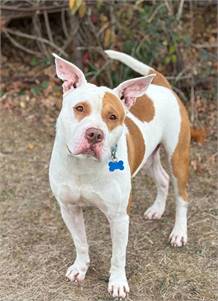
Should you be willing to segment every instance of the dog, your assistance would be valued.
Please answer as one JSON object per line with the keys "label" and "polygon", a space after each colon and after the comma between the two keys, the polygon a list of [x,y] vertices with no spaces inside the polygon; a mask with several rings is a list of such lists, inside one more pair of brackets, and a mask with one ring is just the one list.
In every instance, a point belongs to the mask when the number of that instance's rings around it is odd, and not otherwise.
{"label": "dog", "polygon": [[172,245],[179,247],[187,243],[187,216],[188,200],[187,189],[189,162],[190,134],[190,125],[187,112],[179,98],[172,89],[166,78],[159,72],[126,54],[108,49],[105,53],[111,58],[122,62],[130,67],[143,76],[125,81],[113,89],[88,83],[82,71],[75,65],[54,54],[57,75],[63,82],[63,104],[56,125],[56,135],[49,168],[49,178],[52,191],[60,206],[62,217],[73,238],[76,250],[76,260],[68,269],[66,275],[72,282],[80,282],[84,280],[90,262],[82,209],[83,206],[92,205],[97,206],[106,216],[110,225],[112,241],[112,255],[108,291],[114,297],[125,298],[129,291],[125,270],[126,262],[126,249],[128,240],[129,212],[131,201],[131,180],[143,166],[147,172],[153,179],[157,187],[157,195],[153,205],[145,211],[145,217],[149,219],[159,219],[164,213],[168,191],[169,181],[169,176],[163,168],[160,159],[160,145],[164,146],[167,154],[175,190],[176,208],[175,224],[169,238]]}

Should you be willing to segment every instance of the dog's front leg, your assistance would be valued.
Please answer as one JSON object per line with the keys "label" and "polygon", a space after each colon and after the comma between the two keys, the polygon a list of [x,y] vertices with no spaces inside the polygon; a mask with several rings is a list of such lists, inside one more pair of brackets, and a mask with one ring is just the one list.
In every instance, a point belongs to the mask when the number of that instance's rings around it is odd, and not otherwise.
{"label": "dog's front leg", "polygon": [[86,235],[84,222],[82,209],[77,206],[69,204],[61,204],[61,211],[62,217],[71,234],[74,241],[75,246],[76,250],[76,259],[73,265],[68,268],[66,275],[71,281],[76,282],[80,282],[84,279],[89,266],[89,262],[88,245]]}
{"label": "dog's front leg", "polygon": [[125,298],[128,292],[129,292],[129,288],[127,280],[125,271],[126,259],[126,249],[128,240],[129,218],[128,214],[117,215],[119,216],[108,217],[110,225],[112,241],[112,257],[111,262],[110,277],[109,281],[108,290],[114,298],[115,297]]}

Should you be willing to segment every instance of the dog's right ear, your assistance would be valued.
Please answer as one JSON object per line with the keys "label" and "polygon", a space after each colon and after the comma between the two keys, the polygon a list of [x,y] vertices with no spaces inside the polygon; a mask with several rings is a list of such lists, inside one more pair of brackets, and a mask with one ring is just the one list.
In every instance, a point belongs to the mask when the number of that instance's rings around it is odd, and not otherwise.
{"label": "dog's right ear", "polygon": [[64,81],[63,86],[63,92],[65,93],[69,90],[75,88],[77,88],[83,84],[87,83],[84,73],[76,66],[73,64],[58,56],[57,54],[53,53],[54,58],[55,56],[56,73],[58,77],[59,78]]}

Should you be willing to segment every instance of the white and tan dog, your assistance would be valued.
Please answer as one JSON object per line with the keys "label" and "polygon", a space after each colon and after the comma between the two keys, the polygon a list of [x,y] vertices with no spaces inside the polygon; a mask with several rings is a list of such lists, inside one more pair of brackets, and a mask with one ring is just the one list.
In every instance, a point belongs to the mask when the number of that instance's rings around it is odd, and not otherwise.
{"label": "white and tan dog", "polygon": [[71,281],[78,282],[84,280],[90,261],[83,217],[82,207],[88,205],[95,205],[105,214],[110,224],[112,243],[112,256],[108,291],[115,297],[125,298],[129,290],[125,271],[129,221],[128,208],[130,203],[131,185],[131,177],[136,175],[142,166],[146,167],[148,173],[155,181],[157,188],[157,196],[152,206],[145,211],[145,216],[150,219],[159,219],[164,212],[168,192],[169,178],[162,166],[160,161],[159,146],[163,145],[168,155],[176,197],[176,212],[175,225],[170,235],[171,244],[175,246],[181,246],[187,242],[187,210],[188,204],[186,188],[188,177],[190,134],[190,127],[186,110],[166,79],[155,70],[125,54],[109,50],[105,52],[112,58],[119,60],[144,76],[123,82],[115,89],[94,85],[87,82],[82,71],[69,62],[55,55],[55,59],[57,76],[64,81],[63,105],[57,121],[55,142],[51,158],[49,174],[51,188],[60,206],[63,219],[73,238],[77,254],[74,264],[69,267],[66,275]]}

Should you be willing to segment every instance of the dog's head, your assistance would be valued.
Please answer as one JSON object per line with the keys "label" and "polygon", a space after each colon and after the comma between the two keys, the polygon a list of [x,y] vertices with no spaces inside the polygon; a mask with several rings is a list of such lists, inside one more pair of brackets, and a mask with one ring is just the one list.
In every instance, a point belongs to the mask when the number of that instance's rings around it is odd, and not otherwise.
{"label": "dog's head", "polygon": [[67,148],[71,155],[83,158],[88,156],[95,159],[100,160],[106,159],[110,156],[112,147],[117,143],[123,132],[124,128],[124,122],[127,111],[134,103],[137,97],[142,96],[155,75],[150,75],[126,81],[120,84],[117,88],[113,89],[101,86],[101,87],[88,83],[83,73],[78,67],[54,54],[55,58],[56,70],[57,76],[64,81],[63,86],[63,103],[57,124],[58,131],[61,131],[61,135]]}

